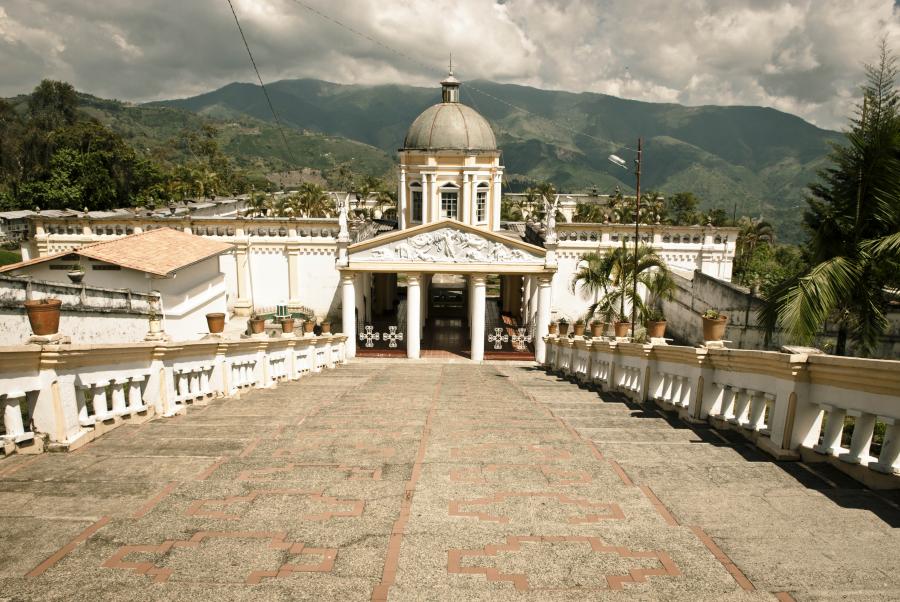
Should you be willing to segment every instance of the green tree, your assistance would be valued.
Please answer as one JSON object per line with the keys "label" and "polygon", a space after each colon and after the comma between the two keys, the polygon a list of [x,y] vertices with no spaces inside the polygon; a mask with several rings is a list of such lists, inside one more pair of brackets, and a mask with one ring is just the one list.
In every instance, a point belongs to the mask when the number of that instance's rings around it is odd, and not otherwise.
{"label": "green tree", "polygon": [[690,225],[697,224],[700,220],[700,215],[698,209],[700,201],[692,192],[678,192],[671,197],[668,204],[668,210],[671,220],[674,225]]}
{"label": "green tree", "polygon": [[867,82],[863,89],[863,99],[850,123],[846,145],[835,145],[830,156],[833,165],[821,172],[819,181],[810,186],[809,207],[803,218],[811,236],[804,249],[811,265],[808,269],[785,280],[771,290],[760,316],[770,334],[779,323],[791,338],[803,342],[809,342],[828,320],[834,320],[838,327],[836,354],[844,356],[848,339],[855,343],[860,354],[869,355],[888,324],[884,311],[884,290],[900,285],[900,158],[900,123],[896,59],[883,41],[879,65],[866,67]]}

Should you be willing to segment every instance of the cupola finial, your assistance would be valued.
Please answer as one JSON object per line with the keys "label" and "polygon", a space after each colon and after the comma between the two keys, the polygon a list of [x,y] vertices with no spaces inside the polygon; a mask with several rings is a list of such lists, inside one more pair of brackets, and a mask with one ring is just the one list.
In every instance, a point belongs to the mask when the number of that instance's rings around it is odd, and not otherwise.
{"label": "cupola finial", "polygon": [[442,101],[445,103],[459,103],[459,90],[460,82],[453,76],[452,51],[450,55],[448,76],[441,82],[442,88]]}

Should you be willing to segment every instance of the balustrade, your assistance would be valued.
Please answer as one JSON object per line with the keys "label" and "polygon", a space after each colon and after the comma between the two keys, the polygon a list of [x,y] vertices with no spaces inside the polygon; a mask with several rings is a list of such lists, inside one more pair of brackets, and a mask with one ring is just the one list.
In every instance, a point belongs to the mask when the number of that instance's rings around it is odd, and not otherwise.
{"label": "balustrade", "polygon": [[344,334],[283,340],[200,341],[187,343],[145,343],[123,346],[28,345],[0,349],[0,445],[7,453],[41,433],[47,440],[49,449],[71,450],[127,422],[136,422],[183,413],[192,404],[205,403],[216,397],[230,395],[252,387],[275,387],[280,382],[299,378],[316,368],[320,370],[344,362]]}
{"label": "balustrade", "polygon": [[[885,486],[884,478],[895,479],[900,472],[900,378],[900,362],[894,361],[742,350],[694,348],[669,345],[644,345],[596,339],[582,341],[553,335],[545,337],[547,368],[598,385],[603,389],[621,391],[640,403],[651,400],[693,422],[706,419],[713,427],[739,431],[776,458],[830,461],[871,486]],[[852,436],[845,435],[852,418]],[[875,477],[873,473],[886,473],[892,477]]]}

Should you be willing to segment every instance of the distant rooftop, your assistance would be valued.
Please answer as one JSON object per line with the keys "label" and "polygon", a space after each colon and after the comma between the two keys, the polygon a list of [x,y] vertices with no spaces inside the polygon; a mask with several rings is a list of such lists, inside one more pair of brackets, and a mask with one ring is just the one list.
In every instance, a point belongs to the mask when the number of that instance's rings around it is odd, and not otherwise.
{"label": "distant rooftop", "polygon": [[0,272],[12,271],[72,254],[102,261],[123,267],[163,277],[167,276],[178,270],[208,258],[230,250],[233,245],[167,228],[158,228],[152,230],[90,245],[1,267]]}

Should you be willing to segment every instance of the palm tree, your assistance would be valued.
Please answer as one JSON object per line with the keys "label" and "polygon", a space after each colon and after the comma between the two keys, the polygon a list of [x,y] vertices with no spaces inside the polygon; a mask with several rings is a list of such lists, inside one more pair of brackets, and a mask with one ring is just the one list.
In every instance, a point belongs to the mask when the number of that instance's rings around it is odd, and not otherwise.
{"label": "palm tree", "polygon": [[863,99],[847,133],[847,145],[834,147],[831,154],[833,166],[820,172],[820,181],[810,186],[809,207],[803,219],[812,236],[805,246],[811,268],[781,282],[769,293],[760,317],[770,335],[780,323],[790,338],[808,343],[829,319],[837,322],[836,354],[844,356],[848,339],[855,342],[861,355],[870,355],[888,324],[884,310],[884,290],[900,285],[900,138],[900,99],[896,87],[896,60],[883,41],[879,65],[866,67],[868,83],[863,87]]}
{"label": "palm tree", "polygon": [[303,182],[300,186],[296,195],[296,200],[292,202],[292,209],[296,215],[308,218],[328,217],[334,212],[334,204],[332,200],[322,187],[317,184],[309,182]]}
{"label": "palm tree", "polygon": [[[588,307],[587,314],[589,318],[598,313],[607,321],[626,319],[625,310],[626,301],[635,307],[639,320],[643,320],[647,315],[650,304],[644,302],[640,295],[634,296],[635,258],[634,249],[626,246],[623,240],[621,247],[609,249],[604,253],[590,253],[583,256],[571,283],[573,293],[579,285],[597,300]],[[655,302],[670,295],[675,290],[665,262],[648,245],[640,245],[637,250],[637,273],[638,283],[643,284],[650,293],[647,300]],[[601,292],[603,297],[599,298]]]}
{"label": "palm tree", "polygon": [[261,217],[266,217],[269,208],[269,204],[265,193],[260,191],[255,191],[251,193],[247,206],[247,214],[252,217],[256,216]]}
{"label": "palm tree", "polygon": [[775,238],[773,226],[765,220],[742,217],[739,222],[741,228],[738,235],[736,256],[734,261],[735,265],[735,273],[741,281],[745,280],[747,268],[757,248],[761,245],[773,243]]}
{"label": "palm tree", "polygon": [[579,223],[603,223],[605,216],[603,210],[599,205],[592,203],[578,203],[573,217],[573,221]]}

